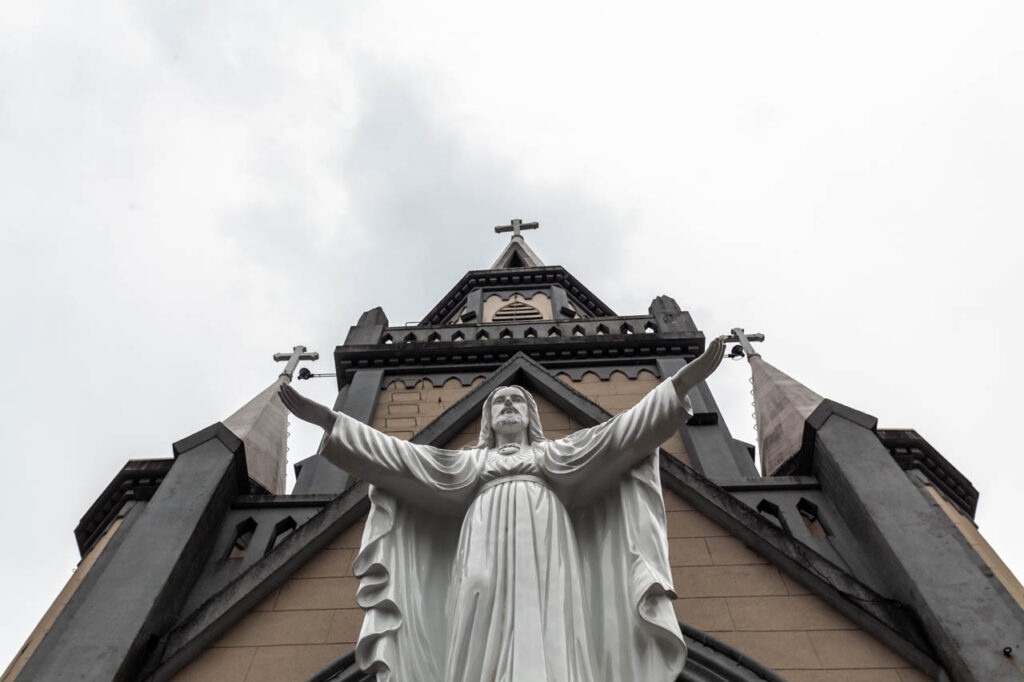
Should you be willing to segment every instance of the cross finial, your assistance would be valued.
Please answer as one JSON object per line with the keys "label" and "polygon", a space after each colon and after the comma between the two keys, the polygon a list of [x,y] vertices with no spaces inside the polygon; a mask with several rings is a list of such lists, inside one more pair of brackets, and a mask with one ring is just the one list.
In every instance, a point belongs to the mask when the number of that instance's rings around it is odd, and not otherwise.
{"label": "cross finial", "polygon": [[496,233],[512,232],[514,233],[512,238],[521,237],[520,230],[535,229],[539,229],[539,223],[537,222],[523,223],[521,219],[512,219],[510,225],[502,226],[496,226],[494,229]]}
{"label": "cross finial", "polygon": [[761,355],[752,347],[751,342],[763,342],[765,338],[764,334],[760,333],[746,334],[743,328],[735,328],[731,330],[731,335],[724,340],[728,343],[738,343],[742,349],[743,353],[739,353],[735,355],[730,354],[730,357],[740,358],[745,353],[748,359],[752,357]]}
{"label": "cross finial", "polygon": [[278,362],[287,361],[287,365],[280,375],[289,382],[299,362],[305,360],[315,361],[319,359],[319,352],[308,352],[305,346],[299,345],[292,348],[294,349],[289,353],[275,353],[273,359]]}

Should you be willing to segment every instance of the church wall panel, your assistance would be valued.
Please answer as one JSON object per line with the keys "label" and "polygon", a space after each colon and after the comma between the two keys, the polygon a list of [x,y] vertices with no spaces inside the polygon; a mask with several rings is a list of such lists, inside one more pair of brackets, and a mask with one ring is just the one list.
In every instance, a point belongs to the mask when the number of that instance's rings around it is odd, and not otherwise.
{"label": "church wall panel", "polygon": [[925,485],[924,489],[945,513],[972,547],[993,572],[997,578],[1020,606],[1024,609],[1024,585],[1017,579],[982,535],[973,521],[962,513],[931,485]]}
{"label": "church wall panel", "polygon": [[674,606],[678,619],[706,632],[782,674],[787,680],[919,682],[928,679],[902,658],[739,541],[668,489],[663,490],[668,518],[670,562],[678,596]]}
{"label": "church wall panel", "polygon": [[81,561],[70,578],[35,628],[17,655],[0,677],[0,682],[6,682],[15,680],[84,580],[95,563],[122,524],[123,519],[117,518]]}

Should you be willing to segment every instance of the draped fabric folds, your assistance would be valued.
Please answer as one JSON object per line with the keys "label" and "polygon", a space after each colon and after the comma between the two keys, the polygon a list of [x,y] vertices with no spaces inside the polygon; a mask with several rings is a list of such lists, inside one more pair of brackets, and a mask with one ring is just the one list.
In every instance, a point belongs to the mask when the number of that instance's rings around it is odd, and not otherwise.
{"label": "draped fabric folds", "polygon": [[688,401],[679,402],[673,387],[665,381],[629,411],[563,439],[534,443],[516,457],[498,455],[487,447],[452,451],[395,440],[341,414],[320,452],[343,468],[371,482],[371,509],[353,571],[361,580],[356,599],[366,612],[356,651],[357,662],[381,682],[476,682],[482,679],[516,682],[610,682],[617,680],[673,681],[685,665],[686,649],[670,603],[673,595],[656,447],[679,428],[689,413]]}

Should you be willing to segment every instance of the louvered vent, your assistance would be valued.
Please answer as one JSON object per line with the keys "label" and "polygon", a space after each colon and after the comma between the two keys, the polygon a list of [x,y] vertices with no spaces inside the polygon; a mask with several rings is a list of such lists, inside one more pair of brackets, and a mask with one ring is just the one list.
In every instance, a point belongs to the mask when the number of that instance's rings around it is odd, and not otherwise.
{"label": "louvered vent", "polygon": [[528,304],[518,301],[514,301],[496,310],[492,321],[496,322],[507,321],[518,321],[539,320],[543,319],[542,313],[536,308]]}

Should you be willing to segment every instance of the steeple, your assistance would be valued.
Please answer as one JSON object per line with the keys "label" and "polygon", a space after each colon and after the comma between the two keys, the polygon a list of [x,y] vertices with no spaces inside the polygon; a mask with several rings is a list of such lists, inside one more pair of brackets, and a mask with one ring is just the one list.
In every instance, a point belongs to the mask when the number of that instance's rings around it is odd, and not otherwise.
{"label": "steeple", "polygon": [[280,495],[286,493],[287,425],[287,411],[278,395],[278,390],[283,383],[290,383],[294,370],[300,360],[318,360],[318,353],[307,353],[305,346],[296,346],[291,353],[275,353],[274,360],[289,362],[278,379],[240,408],[222,423],[243,442],[250,481],[270,494]]}
{"label": "steeple", "polygon": [[539,229],[539,222],[523,223],[521,219],[512,219],[510,225],[502,226],[496,226],[494,229],[496,233],[513,232],[510,242],[489,269],[494,270],[500,269],[544,267],[544,264],[527,244],[520,231],[528,229]]}
{"label": "steeple", "polygon": [[283,375],[222,422],[226,427],[244,443],[246,462],[250,480],[264,490],[271,494],[284,494],[286,482],[286,464],[287,412],[277,393],[281,385],[289,381]]}
{"label": "steeple", "polygon": [[762,475],[771,476],[783,472],[802,448],[805,421],[824,399],[818,394],[764,360],[752,347],[742,329],[733,329],[734,333],[742,345],[751,367],[755,410]]}

